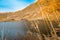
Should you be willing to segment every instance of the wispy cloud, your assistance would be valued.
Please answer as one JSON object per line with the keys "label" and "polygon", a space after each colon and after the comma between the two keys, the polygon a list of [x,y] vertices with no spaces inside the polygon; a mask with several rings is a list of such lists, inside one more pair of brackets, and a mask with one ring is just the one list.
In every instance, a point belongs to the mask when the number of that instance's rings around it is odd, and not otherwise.
{"label": "wispy cloud", "polygon": [[1,12],[4,11],[2,12],[8,11],[6,12],[10,11],[14,11],[21,10],[29,5],[35,1],[36,0],[0,0],[0,12]]}

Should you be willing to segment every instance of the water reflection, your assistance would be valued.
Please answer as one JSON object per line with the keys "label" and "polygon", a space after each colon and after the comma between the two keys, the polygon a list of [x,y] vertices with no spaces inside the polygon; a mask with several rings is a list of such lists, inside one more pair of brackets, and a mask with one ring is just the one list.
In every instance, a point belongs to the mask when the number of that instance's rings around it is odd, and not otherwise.
{"label": "water reflection", "polygon": [[20,34],[25,35],[26,33],[27,27],[26,29],[25,22],[23,21],[19,21],[21,22],[0,22],[0,38],[2,38],[2,40],[6,37],[6,36],[8,32],[10,36],[13,37],[18,35],[19,32]]}

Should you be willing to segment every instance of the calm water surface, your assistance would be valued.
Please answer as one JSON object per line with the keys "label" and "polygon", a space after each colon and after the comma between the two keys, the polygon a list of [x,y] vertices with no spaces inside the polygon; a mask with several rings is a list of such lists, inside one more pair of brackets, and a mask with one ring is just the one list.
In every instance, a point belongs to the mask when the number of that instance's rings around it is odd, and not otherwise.
{"label": "calm water surface", "polygon": [[17,33],[23,34],[21,35],[25,35],[27,31],[27,29],[24,21],[19,21],[21,22],[0,22],[0,36],[4,36],[7,35],[8,32],[10,36],[15,36],[19,34]]}

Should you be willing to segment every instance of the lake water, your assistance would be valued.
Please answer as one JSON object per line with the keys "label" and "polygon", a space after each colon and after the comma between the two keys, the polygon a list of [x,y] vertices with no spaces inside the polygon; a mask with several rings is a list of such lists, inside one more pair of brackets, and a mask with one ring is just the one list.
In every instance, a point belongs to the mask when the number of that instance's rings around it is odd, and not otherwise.
{"label": "lake water", "polygon": [[8,32],[10,36],[17,36],[18,34],[19,33],[23,35],[26,35],[27,29],[25,25],[25,22],[23,21],[19,21],[21,22],[0,22],[0,37],[8,35],[7,34]]}

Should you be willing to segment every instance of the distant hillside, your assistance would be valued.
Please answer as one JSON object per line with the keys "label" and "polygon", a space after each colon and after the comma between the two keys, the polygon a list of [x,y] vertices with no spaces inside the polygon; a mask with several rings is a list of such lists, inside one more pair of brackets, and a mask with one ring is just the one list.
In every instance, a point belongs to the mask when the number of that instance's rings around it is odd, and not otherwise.
{"label": "distant hillside", "polygon": [[54,0],[38,0],[37,2],[30,5],[24,9],[20,11],[13,12],[5,13],[1,14],[3,13],[0,13],[0,21],[20,21],[21,19],[34,20],[42,19],[45,20],[43,19],[54,20],[58,20],[56,21],[60,20],[60,1]]}

